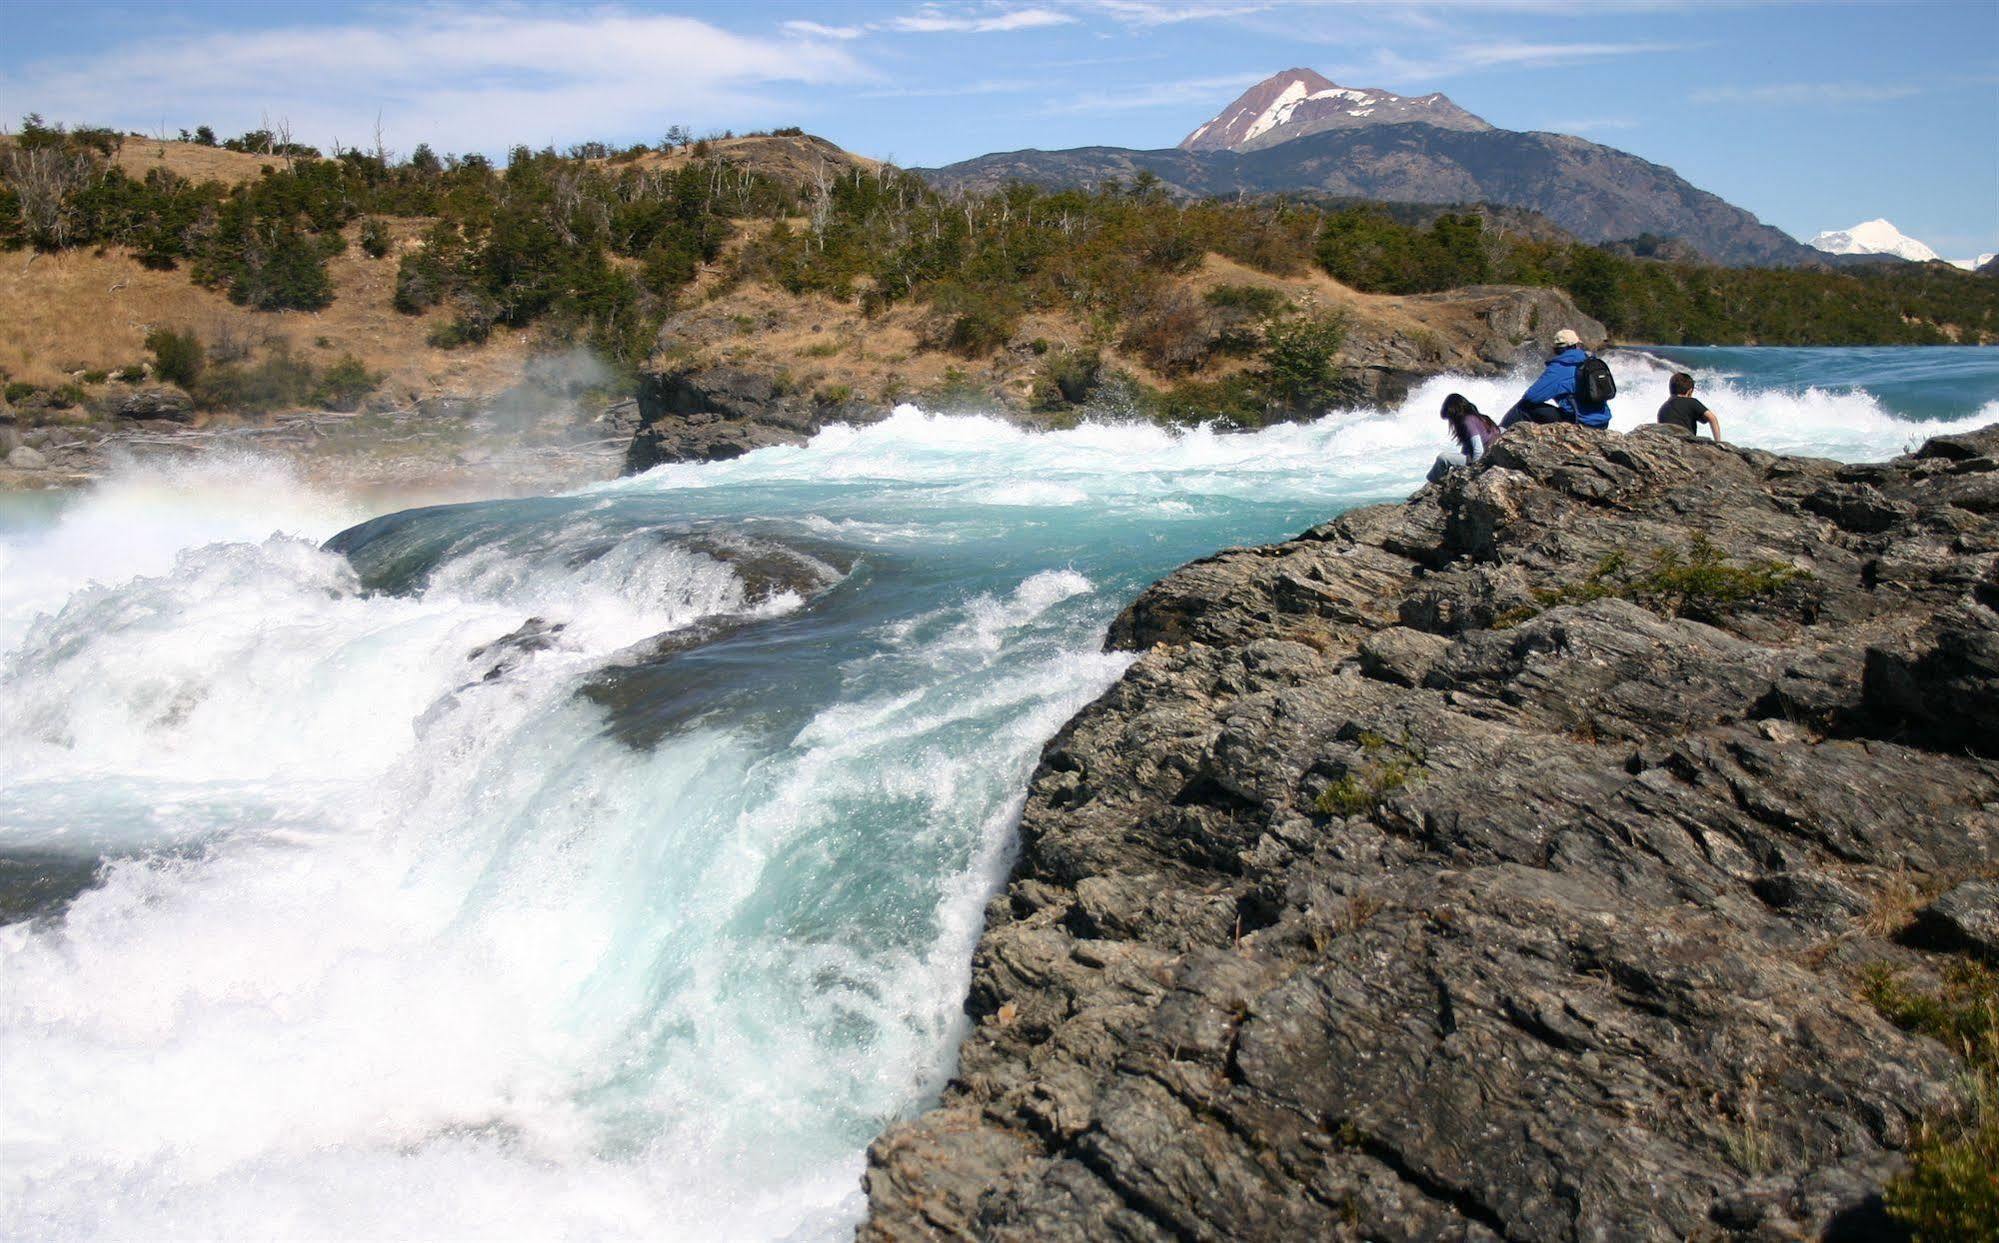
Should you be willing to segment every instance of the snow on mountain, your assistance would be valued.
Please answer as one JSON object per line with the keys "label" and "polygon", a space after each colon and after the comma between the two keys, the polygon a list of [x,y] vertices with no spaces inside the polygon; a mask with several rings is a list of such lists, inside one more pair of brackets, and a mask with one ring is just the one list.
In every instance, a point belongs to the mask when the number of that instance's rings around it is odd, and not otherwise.
{"label": "snow on mountain", "polygon": [[1995,258],[1999,258],[1999,252],[1983,252],[1974,259],[1953,259],[1948,261],[1954,266],[1969,271],[1977,271]]}
{"label": "snow on mountain", "polygon": [[1310,69],[1296,68],[1278,73],[1251,88],[1214,118],[1188,135],[1178,146],[1187,151],[1254,150],[1325,130],[1375,124],[1417,122],[1454,130],[1488,130],[1492,127],[1439,93],[1408,98],[1379,89],[1342,87]]}
{"label": "snow on mountain", "polygon": [[1891,255],[1915,262],[1935,261],[1940,257],[1928,246],[1903,234],[1889,220],[1877,218],[1858,224],[1847,229],[1822,232],[1808,242],[1817,249],[1835,254],[1876,254]]}

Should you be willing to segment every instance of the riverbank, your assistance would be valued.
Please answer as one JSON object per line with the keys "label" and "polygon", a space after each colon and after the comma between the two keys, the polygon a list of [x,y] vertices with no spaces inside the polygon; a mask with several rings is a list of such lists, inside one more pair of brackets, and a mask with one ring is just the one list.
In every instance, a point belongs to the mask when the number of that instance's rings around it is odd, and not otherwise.
{"label": "riverbank", "polygon": [[1510,434],[1487,461],[1399,504],[1361,508],[1283,544],[1221,552],[1146,590],[1112,625],[1109,648],[1139,653],[1129,672],[1050,742],[1032,779],[1010,882],[988,905],[965,1008],[973,1024],[942,1100],[870,1149],[866,1237],[1281,1238],[1880,1237],[1887,1188],[1923,1122],[1962,1103],[1962,1066],[1942,1045],[1894,1026],[1868,998],[1882,987],[1930,989],[1958,964],[1988,954],[1999,851],[1999,614],[1999,431],[1943,436],[1890,463],[1851,466],[1688,440],[1654,427],[1626,437],[1538,427]]}

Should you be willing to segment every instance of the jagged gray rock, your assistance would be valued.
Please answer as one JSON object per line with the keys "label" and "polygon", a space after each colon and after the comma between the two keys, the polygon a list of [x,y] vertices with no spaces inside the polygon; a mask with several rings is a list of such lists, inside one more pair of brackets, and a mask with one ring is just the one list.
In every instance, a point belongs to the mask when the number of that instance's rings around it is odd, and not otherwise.
{"label": "jagged gray rock", "polygon": [[194,404],[190,395],[180,388],[169,383],[135,388],[115,387],[108,392],[103,400],[105,407],[116,417],[135,419],[160,419],[187,423],[194,418]]}
{"label": "jagged gray rock", "polygon": [[[1141,653],[1125,677],[1052,740],[1031,783],[1011,882],[986,908],[958,1071],[934,1109],[890,1128],[870,1150],[863,1239],[1598,1239],[1880,1237],[1881,1194],[1918,1117],[1959,1091],[1950,1053],[1888,1024],[1857,993],[1865,963],[1925,963],[1925,927],[1973,928],[1999,866],[1999,767],[1991,638],[1999,624],[1999,430],[1941,438],[1893,463],[1848,467],[1649,431],[1623,436],[1555,426],[1512,430],[1486,459],[1397,505],[1358,509],[1284,544],[1222,552],[1167,576],[1117,619],[1110,643]],[[1894,897],[1911,885],[1949,895],[1901,930]]]}

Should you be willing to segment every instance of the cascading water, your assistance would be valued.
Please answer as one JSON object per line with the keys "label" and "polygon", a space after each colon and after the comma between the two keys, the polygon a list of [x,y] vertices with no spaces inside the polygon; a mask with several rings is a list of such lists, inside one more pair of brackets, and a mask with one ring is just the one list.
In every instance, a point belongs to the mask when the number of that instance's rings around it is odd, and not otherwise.
{"label": "cascading water", "polygon": [[[1097,424],[1049,434],[915,412],[726,463],[676,466],[563,496],[408,510],[340,531],[365,515],[250,461],[124,475],[54,513],[0,513],[0,919],[0,1109],[0,1233],[9,1238],[834,1238],[852,1229],[863,1149],[888,1120],[921,1104],[950,1069],[970,951],[1039,745],[1128,664],[1098,650],[1107,621],[1146,581],[1215,547],[1281,537],[1354,504],[1405,495],[1441,443],[1437,404],[1452,387],[1497,412],[1518,382],[1434,380],[1397,410],[1231,435]],[[1702,392],[1733,440],[1858,458],[1891,454],[1934,432],[1860,390],[1771,391],[1716,375]],[[1620,428],[1648,420],[1664,390],[1662,365],[1632,355],[1620,362]],[[1982,398],[1948,412],[1967,422],[1999,419],[1989,370]]]}

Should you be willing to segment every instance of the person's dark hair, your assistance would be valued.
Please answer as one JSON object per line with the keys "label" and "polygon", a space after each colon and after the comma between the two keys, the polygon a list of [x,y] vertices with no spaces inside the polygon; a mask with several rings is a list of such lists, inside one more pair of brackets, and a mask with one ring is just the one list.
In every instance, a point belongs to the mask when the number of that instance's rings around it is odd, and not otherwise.
{"label": "person's dark hair", "polygon": [[1694,378],[1687,372],[1674,372],[1669,381],[1669,391],[1672,396],[1685,396],[1691,394],[1695,386]]}
{"label": "person's dark hair", "polygon": [[1469,420],[1482,414],[1472,402],[1460,394],[1451,392],[1443,401],[1440,417],[1448,421],[1451,434],[1468,458],[1474,450]]}

